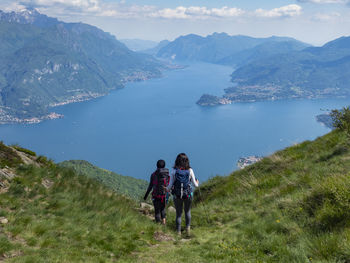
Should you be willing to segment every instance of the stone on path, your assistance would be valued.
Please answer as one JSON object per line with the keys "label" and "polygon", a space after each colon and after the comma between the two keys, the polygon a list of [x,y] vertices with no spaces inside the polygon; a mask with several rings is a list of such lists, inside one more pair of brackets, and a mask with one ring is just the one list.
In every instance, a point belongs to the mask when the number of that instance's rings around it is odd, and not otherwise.
{"label": "stone on path", "polygon": [[7,224],[8,223],[8,219],[4,217],[0,217],[0,223],[3,224]]}
{"label": "stone on path", "polygon": [[172,213],[176,213],[176,209],[172,206],[169,206],[168,208],[168,212]]}

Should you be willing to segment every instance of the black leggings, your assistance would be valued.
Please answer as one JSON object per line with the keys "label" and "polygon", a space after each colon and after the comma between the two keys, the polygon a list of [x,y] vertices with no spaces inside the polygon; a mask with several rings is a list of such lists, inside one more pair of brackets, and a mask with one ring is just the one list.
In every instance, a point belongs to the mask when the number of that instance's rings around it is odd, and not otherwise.
{"label": "black leggings", "polygon": [[186,227],[187,229],[190,225],[191,221],[191,210],[192,198],[184,199],[174,197],[174,202],[176,210],[176,228],[179,233],[181,230],[181,221],[182,211],[184,207],[185,215]]}
{"label": "black leggings", "polygon": [[163,203],[161,199],[154,198],[156,199],[153,199],[154,208],[155,212],[155,220],[156,222],[160,222],[162,218],[163,219],[166,218],[166,213],[165,209],[166,203],[165,199],[163,199]]}

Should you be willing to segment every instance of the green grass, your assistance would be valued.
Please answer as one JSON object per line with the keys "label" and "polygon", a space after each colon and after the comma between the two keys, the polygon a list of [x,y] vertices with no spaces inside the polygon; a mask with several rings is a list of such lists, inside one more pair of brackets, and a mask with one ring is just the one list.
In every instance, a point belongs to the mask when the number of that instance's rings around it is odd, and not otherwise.
{"label": "green grass", "polygon": [[28,149],[21,147],[18,145],[13,145],[13,149],[14,148],[18,151],[25,153],[28,155],[35,157],[36,155],[36,153]]}
{"label": "green grass", "polygon": [[[350,262],[350,161],[349,142],[344,132],[334,131],[312,142],[307,141],[295,146],[284,149],[243,170],[236,171],[227,177],[216,177],[201,185],[201,197],[197,191],[192,215],[193,238],[188,242],[168,243],[156,249],[151,249],[141,255],[140,262],[301,262]],[[170,215],[170,228],[174,228],[174,216]]]}
{"label": "green grass", "polygon": [[[0,215],[5,217],[9,220],[8,224],[1,226],[0,231],[0,256],[7,257],[8,262],[118,262],[132,253],[140,252],[146,248],[157,243],[153,238],[154,231],[167,231],[144,217],[135,209],[137,205],[134,201],[123,196],[115,193],[105,186],[90,178],[76,174],[72,169],[63,168],[48,162],[48,166],[36,167],[22,164],[17,166],[16,172],[17,176],[11,181],[8,191],[0,194]],[[48,189],[41,183],[45,180],[52,182],[52,186]]]}
{"label": "green grass", "polygon": [[3,144],[4,143],[0,141],[0,168],[5,168],[3,167],[8,166],[10,167],[19,165],[21,163],[20,158],[16,152],[12,149]]}
{"label": "green grass", "polygon": [[138,179],[128,176],[123,176],[107,170],[97,167],[86,161],[80,160],[72,160],[70,161],[65,161],[59,164],[60,166],[74,169],[76,171],[80,174],[96,180],[120,194],[123,194],[135,200],[141,200],[145,193],[148,186],[148,182],[144,180]]}
{"label": "green grass", "polygon": [[[8,261],[22,262],[178,262],[350,262],[350,162],[349,139],[344,132],[336,130],[313,141],[307,141],[280,151],[247,168],[237,171],[226,177],[217,176],[202,185],[196,193],[192,213],[192,239],[175,238],[175,241],[156,242],[153,238],[154,231],[163,231],[169,234],[175,232],[174,213],[168,213],[168,224],[165,228],[156,225],[133,210],[137,204],[133,201],[109,191],[106,187],[86,177],[77,175],[71,170],[51,165],[38,168],[27,166],[18,166],[18,177],[12,182],[8,192],[0,195],[0,215],[7,217],[9,222],[0,233],[1,254],[18,254]],[[49,190],[42,186],[41,181],[45,178],[55,182]]]}

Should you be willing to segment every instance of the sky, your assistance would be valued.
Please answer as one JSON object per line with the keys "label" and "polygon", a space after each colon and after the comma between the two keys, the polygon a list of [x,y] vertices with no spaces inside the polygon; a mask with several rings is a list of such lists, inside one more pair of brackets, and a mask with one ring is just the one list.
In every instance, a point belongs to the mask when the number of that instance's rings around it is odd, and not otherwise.
{"label": "sky", "polygon": [[18,0],[0,0],[0,9],[4,11],[18,11],[28,7],[36,8],[39,12],[59,19],[66,22],[82,22],[94,25],[116,36],[117,39],[133,38],[158,41],[166,39],[172,40],[180,36],[192,33],[204,36],[216,32],[225,32],[231,35],[246,35],[255,37],[284,36],[293,37],[299,40],[318,46],[341,36],[350,36],[350,0]]}

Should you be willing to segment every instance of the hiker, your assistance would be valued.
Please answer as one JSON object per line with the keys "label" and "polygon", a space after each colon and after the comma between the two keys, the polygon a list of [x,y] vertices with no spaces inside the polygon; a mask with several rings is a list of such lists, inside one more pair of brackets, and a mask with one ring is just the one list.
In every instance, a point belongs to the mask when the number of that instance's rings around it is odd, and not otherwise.
{"label": "hiker", "polygon": [[165,189],[169,183],[169,170],[165,166],[165,160],[157,160],[157,170],[151,175],[149,185],[143,200],[146,200],[151,190],[153,189],[152,194],[152,199],[154,207],[155,215],[155,220],[157,223],[160,222],[165,225],[166,223],[166,213],[165,209],[167,201],[168,194]]}
{"label": "hiker", "polygon": [[194,173],[190,165],[189,159],[185,153],[180,153],[177,157],[173,168],[170,175],[170,181],[168,187],[165,189],[169,192],[172,188],[172,193],[174,197],[174,201],[176,212],[176,230],[178,235],[181,235],[181,221],[182,211],[184,207],[186,226],[186,232],[189,237],[190,233],[191,213],[191,207],[193,196],[193,187],[198,187],[199,181],[195,177]]}

